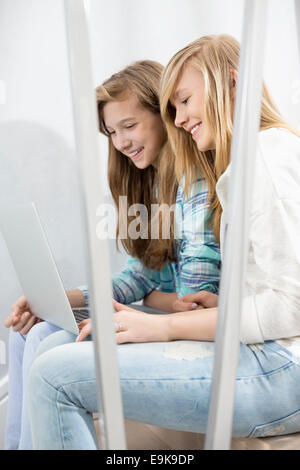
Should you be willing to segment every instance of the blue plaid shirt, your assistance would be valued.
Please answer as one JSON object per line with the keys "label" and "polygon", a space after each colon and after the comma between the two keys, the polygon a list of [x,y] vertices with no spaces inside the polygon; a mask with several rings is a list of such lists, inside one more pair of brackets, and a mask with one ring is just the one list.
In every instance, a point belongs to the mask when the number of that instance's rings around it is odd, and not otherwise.
{"label": "blue plaid shirt", "polygon": [[[178,297],[203,290],[218,294],[219,285],[221,256],[220,250],[213,233],[209,225],[209,221],[211,213],[206,202],[208,194],[207,185],[204,178],[199,178],[193,186],[191,194],[187,197],[184,196],[183,186],[178,188],[176,203],[175,222],[175,230],[177,262],[167,264],[159,271],[148,268],[139,260],[133,257],[129,257],[123,270],[112,277],[113,298],[125,305],[142,299],[155,289],[165,292],[177,292]],[[86,286],[80,286],[86,300],[88,304],[88,291]]]}

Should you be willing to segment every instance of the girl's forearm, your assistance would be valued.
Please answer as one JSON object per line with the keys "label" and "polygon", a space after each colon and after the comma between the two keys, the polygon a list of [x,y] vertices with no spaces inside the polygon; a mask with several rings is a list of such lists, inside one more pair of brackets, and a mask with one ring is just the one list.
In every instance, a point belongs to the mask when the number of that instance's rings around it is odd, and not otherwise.
{"label": "girl's forearm", "polygon": [[177,340],[187,340],[210,341],[214,341],[216,332],[217,318],[218,308],[211,308],[209,309],[204,309],[192,311],[175,313],[167,316],[166,320],[168,323],[169,339],[170,341]]}
{"label": "girl's forearm", "polygon": [[172,312],[174,312],[173,306],[173,302],[178,299],[176,291],[175,293],[160,292],[162,291],[153,290],[149,295],[144,298],[144,304],[145,306],[171,313]]}
{"label": "girl's forearm", "polygon": [[73,290],[68,290],[67,289],[66,294],[69,300],[71,307],[74,308],[84,307],[85,305],[85,301],[84,296],[81,290],[79,289],[71,289]]}

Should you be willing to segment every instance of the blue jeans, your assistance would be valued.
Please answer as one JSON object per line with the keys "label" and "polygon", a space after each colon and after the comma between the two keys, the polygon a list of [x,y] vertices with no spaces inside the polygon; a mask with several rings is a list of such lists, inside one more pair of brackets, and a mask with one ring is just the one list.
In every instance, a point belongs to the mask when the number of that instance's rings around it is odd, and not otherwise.
{"label": "blue jeans", "polygon": [[[214,343],[200,342],[175,341],[171,343],[157,343],[123,344],[118,346],[118,354],[124,414],[126,418],[173,429],[205,433],[206,429],[213,370]],[[29,401],[34,449],[97,449],[92,413],[98,411],[97,402],[97,389],[92,342],[74,343],[74,335],[64,332],[58,332],[43,341],[38,351],[39,355],[32,366],[29,382]],[[236,385],[235,405],[233,425],[233,436],[252,437],[286,434],[300,431],[300,364],[288,352],[272,341],[268,341],[261,345],[241,345]]]}
{"label": "blue jeans", "polygon": [[[28,450],[32,449],[32,441],[28,411],[27,396],[27,385],[30,368],[35,358],[36,353],[40,344],[44,338],[62,329],[47,322],[42,322],[33,326],[27,335],[23,335],[11,329],[9,339],[9,373],[8,410],[6,423],[5,450]],[[134,308],[153,313],[164,313],[144,306],[133,305]]]}
{"label": "blue jeans", "polygon": [[32,443],[26,393],[29,373],[30,368],[33,362],[38,348],[42,340],[49,335],[61,329],[47,322],[42,322],[33,326],[27,335],[22,335],[18,332],[10,331],[9,340],[9,370],[8,409],[6,425],[5,449],[9,450],[24,449],[32,449]]}

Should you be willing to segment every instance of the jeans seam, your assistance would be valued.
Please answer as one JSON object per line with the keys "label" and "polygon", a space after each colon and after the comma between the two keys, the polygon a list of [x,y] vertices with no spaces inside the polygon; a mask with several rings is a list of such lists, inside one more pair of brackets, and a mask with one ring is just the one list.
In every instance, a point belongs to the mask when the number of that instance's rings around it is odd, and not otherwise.
{"label": "jeans seam", "polygon": [[[96,382],[96,379],[90,379],[92,380],[87,380],[73,381],[63,385],[59,386],[58,388],[54,387],[56,389],[57,393],[57,398],[59,393],[61,394],[63,393],[67,396],[69,400],[75,407],[80,408],[80,406],[76,405],[73,401],[73,400],[69,398],[69,396],[67,392],[64,388],[75,383],[78,384],[78,383],[82,383],[91,382],[91,381]],[[60,437],[62,441],[62,447],[64,451],[65,449],[64,442],[67,441],[66,436],[62,429],[62,423],[61,419],[59,419],[60,435]],[[56,407],[58,415],[59,417],[60,415],[58,408],[58,397],[56,400]],[[85,409],[82,407],[81,407],[81,408]]]}
{"label": "jeans seam", "polygon": [[[120,380],[133,381],[158,381],[156,380],[165,381],[176,381],[180,382],[187,381],[212,381],[213,376],[209,377],[189,378],[157,378],[159,377],[153,378],[124,378],[120,377]],[[279,368],[271,371],[265,374],[249,376],[236,377],[236,381],[243,380],[251,380],[261,378],[279,373],[286,369],[288,369],[294,365],[296,365],[292,360],[290,362]],[[65,383],[57,388],[49,383],[48,381],[44,379],[48,384],[58,392],[62,392],[66,393],[64,387],[74,384],[82,383],[87,382],[96,382],[96,378],[92,378],[90,379],[76,380]]]}
{"label": "jeans seam", "polygon": [[56,391],[55,405],[58,419],[61,443],[63,450],[65,450],[64,444],[64,440],[63,436],[61,418],[60,420],[60,415],[58,407],[58,397],[59,393],[62,393],[61,389],[63,389],[63,386],[62,386],[58,388],[54,386],[45,379],[45,377],[42,377],[44,381],[45,382],[46,382],[48,386]]}
{"label": "jeans seam", "polygon": [[89,379],[75,380],[64,384],[59,386],[58,388],[54,387],[57,391],[67,393],[64,389],[64,387],[66,387],[70,385],[75,384],[89,382],[97,382],[96,378],[92,378],[94,379]]}
{"label": "jeans seam", "polygon": [[247,376],[243,377],[239,377],[235,380],[251,380],[258,379],[260,378],[273,376],[286,370],[291,368],[291,367],[295,365],[292,361],[291,361],[286,364],[278,368],[268,372],[267,373],[254,376],[255,375],[251,376],[247,377]]}
{"label": "jeans seam", "polygon": [[[156,380],[165,381],[203,381],[208,380],[206,381],[211,381],[213,380],[213,376],[209,377],[189,378],[181,378],[183,379],[175,378],[124,378],[120,378],[120,380],[135,381],[158,381]],[[266,377],[272,376],[285,370],[286,369],[288,369],[294,365],[298,365],[291,361],[290,362],[279,368],[263,374],[248,376],[244,376],[236,377],[237,382],[238,381],[243,380],[253,380]]]}
{"label": "jeans seam", "polygon": [[[247,438],[251,438],[251,436],[255,431],[258,428],[266,426],[269,426],[273,424],[289,418],[290,417],[294,415],[300,411],[300,408],[296,410],[283,417],[276,419],[270,422],[265,423],[254,426],[250,432],[246,437]],[[261,437],[263,437],[262,435]]]}
{"label": "jeans seam", "polygon": [[57,391],[56,398],[56,407],[58,418],[59,427],[61,443],[62,449],[65,450],[64,441],[64,434],[62,430],[62,424],[59,409],[59,403],[58,395],[62,392],[58,389],[55,390]]}

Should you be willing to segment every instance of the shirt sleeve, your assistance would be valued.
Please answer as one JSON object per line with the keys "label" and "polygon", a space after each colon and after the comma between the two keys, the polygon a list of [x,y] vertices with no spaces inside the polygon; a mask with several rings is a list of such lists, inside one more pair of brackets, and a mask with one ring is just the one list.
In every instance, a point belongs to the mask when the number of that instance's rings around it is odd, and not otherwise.
{"label": "shirt sleeve", "polygon": [[243,301],[240,338],[242,343],[258,343],[268,340],[287,338],[300,335],[300,247],[299,243],[300,225],[300,201],[289,199],[275,199],[273,204],[261,213],[255,214],[251,222],[250,243],[250,255],[257,268],[255,272],[255,279],[251,274],[251,270],[247,272],[246,294]]}
{"label": "shirt sleeve", "polygon": [[[113,298],[119,302],[125,304],[129,304],[141,300],[153,290],[158,289],[164,292],[175,292],[175,282],[171,267],[169,264],[164,266],[161,271],[153,270],[147,267],[138,259],[130,256],[127,261],[124,269],[120,272],[112,276],[112,282]],[[88,286],[79,286],[78,289],[80,289],[84,295],[86,307],[88,305]]]}
{"label": "shirt sleeve", "polygon": [[113,296],[115,300],[124,304],[127,304],[138,301],[142,299],[151,292],[159,287],[160,283],[160,272],[147,267],[138,259],[133,257],[129,257],[123,270],[119,273],[115,274],[112,278]]}
{"label": "shirt sleeve", "polygon": [[181,234],[178,253],[178,265],[180,281],[180,287],[178,293],[178,298],[186,294],[204,290],[217,294],[219,289],[220,268],[221,260],[220,249],[210,226],[211,211],[209,209],[207,201],[208,194],[206,182],[203,178],[199,178],[188,198],[184,196],[182,187],[179,188],[177,198],[176,225],[176,232]]}

